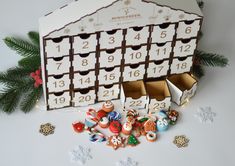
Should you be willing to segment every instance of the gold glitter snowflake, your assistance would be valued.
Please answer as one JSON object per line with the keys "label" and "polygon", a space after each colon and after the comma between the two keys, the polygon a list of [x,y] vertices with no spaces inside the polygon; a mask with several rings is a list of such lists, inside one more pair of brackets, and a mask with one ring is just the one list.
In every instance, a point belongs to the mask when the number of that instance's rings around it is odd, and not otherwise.
{"label": "gold glitter snowflake", "polygon": [[45,136],[47,136],[51,134],[54,134],[55,127],[49,123],[45,123],[47,124],[42,124],[40,127],[40,128],[39,132]]}
{"label": "gold glitter snowflake", "polygon": [[186,136],[182,135],[178,136],[175,136],[173,143],[179,148],[186,147],[188,146],[189,140]]}

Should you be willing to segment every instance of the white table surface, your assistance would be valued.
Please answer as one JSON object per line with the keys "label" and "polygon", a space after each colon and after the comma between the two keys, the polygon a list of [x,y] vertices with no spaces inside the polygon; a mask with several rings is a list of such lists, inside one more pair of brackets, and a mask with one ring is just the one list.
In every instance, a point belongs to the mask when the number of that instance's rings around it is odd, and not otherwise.
{"label": "white table surface", "polygon": [[[219,166],[223,165],[230,166],[235,166],[234,150],[235,146],[235,132],[233,128],[235,125],[235,112],[234,108],[235,80],[235,24],[234,20],[235,12],[235,4],[233,0],[206,0],[204,12],[205,16],[203,30],[205,34],[200,44],[200,48],[207,51],[224,54],[230,59],[230,66],[224,69],[207,69],[206,76],[200,82],[197,94],[187,106],[180,108],[173,106],[180,111],[181,115],[179,123],[166,132],[159,135],[159,140],[155,143],[149,143],[142,137],[141,144],[134,148],[126,148],[115,151],[104,144],[94,144],[88,141],[88,136],[86,133],[79,135],[72,131],[71,123],[76,120],[83,120],[80,112],[85,111],[85,109],[71,109],[48,112],[41,110],[42,100],[32,112],[25,114],[18,110],[10,116],[0,112],[0,166],[63,166],[76,165],[71,163],[68,153],[75,145],[84,145],[91,149],[92,160],[87,161],[86,165],[91,166],[99,165],[114,166],[117,161],[124,159],[128,156],[137,161],[142,166],[167,165],[213,166]],[[5,1],[1,0],[0,5],[0,38],[13,35],[24,36],[29,30],[37,30],[39,17],[69,2],[65,0],[23,0],[19,1],[15,0],[9,0]],[[17,64],[17,61],[20,57],[6,47],[2,41],[0,41],[0,72]],[[200,107],[204,107],[209,105],[217,115],[212,124],[202,124],[193,116]],[[56,126],[55,134],[45,137],[38,133],[40,124],[49,122]],[[183,134],[191,140],[187,148],[179,149],[172,143],[174,136]]]}

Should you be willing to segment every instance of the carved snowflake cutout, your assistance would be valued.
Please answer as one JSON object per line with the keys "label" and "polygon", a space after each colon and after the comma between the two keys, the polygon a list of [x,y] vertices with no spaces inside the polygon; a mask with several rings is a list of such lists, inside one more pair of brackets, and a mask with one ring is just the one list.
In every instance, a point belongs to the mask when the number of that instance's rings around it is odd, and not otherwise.
{"label": "carved snowflake cutout", "polygon": [[90,148],[88,148],[84,147],[80,145],[78,146],[77,146],[69,152],[71,162],[80,164],[81,165],[87,164],[86,163],[87,161],[93,158],[90,153],[91,152]]}
{"label": "carved snowflake cutout", "polygon": [[51,124],[49,123],[45,123],[47,124],[42,124],[40,127],[40,128],[39,132],[45,136],[47,136],[51,134],[54,134],[55,127]]}
{"label": "carved snowflake cutout", "polygon": [[138,166],[138,162],[135,161],[131,158],[129,157],[125,160],[121,160],[118,162],[117,162],[116,166]]}
{"label": "carved snowflake cutout", "polygon": [[182,135],[178,136],[175,136],[173,143],[179,148],[186,147],[188,146],[189,140],[186,136]]}
{"label": "carved snowflake cutout", "polygon": [[211,107],[200,107],[198,111],[196,112],[195,117],[200,120],[201,123],[212,123],[214,121],[214,117],[216,117],[216,113],[214,112],[212,112]]}

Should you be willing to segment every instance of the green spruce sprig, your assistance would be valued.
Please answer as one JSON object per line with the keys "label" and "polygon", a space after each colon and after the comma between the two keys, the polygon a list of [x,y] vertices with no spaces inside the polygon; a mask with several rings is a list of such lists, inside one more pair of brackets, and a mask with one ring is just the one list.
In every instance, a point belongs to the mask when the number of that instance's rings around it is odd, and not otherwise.
{"label": "green spruce sprig", "polygon": [[8,37],[4,39],[5,44],[11,49],[23,57],[18,63],[18,66],[13,68],[8,69],[6,72],[0,72],[0,83],[3,84],[4,88],[0,90],[0,109],[4,112],[9,113],[9,114],[15,111],[18,106],[22,111],[26,113],[32,110],[35,105],[42,95],[42,86],[34,87],[34,79],[30,77],[30,73],[34,72],[39,69],[41,63],[40,60],[40,55],[39,36],[38,32],[28,32],[28,36],[30,40],[27,40],[19,38],[12,37]]}

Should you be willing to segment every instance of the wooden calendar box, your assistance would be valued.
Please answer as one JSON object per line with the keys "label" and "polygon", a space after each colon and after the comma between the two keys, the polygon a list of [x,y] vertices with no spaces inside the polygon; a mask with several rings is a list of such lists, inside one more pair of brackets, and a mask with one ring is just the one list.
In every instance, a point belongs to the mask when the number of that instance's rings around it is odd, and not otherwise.
{"label": "wooden calendar box", "polygon": [[158,112],[162,110],[169,110],[169,109],[171,105],[171,95],[166,81],[164,80],[160,81],[156,81],[148,82],[145,83],[146,87],[147,94],[149,95],[149,102],[148,104],[149,114],[153,115],[157,115]]}
{"label": "wooden calendar box", "polygon": [[[191,72],[195,51],[198,43],[199,33],[202,24],[203,16],[195,0],[119,0],[79,0],[63,6],[53,12],[49,13],[40,19],[39,23],[42,70],[43,86],[45,96],[46,108],[48,110],[72,106],[83,106],[95,103],[101,101],[119,98],[120,89],[116,89],[120,84],[132,81],[158,81],[175,74],[179,74]],[[144,96],[142,101],[147,100]],[[108,93],[113,95],[106,95]]]}
{"label": "wooden calendar box", "polygon": [[121,99],[122,105],[123,105],[125,109],[133,108],[134,109],[145,109],[147,108],[148,98],[144,83],[143,81],[134,81],[132,82],[127,82],[122,84],[121,91]]}
{"label": "wooden calendar box", "polygon": [[197,86],[198,83],[196,79],[189,74],[185,73],[186,74],[173,75],[167,78],[167,82],[172,96],[172,101],[179,105],[182,105],[186,103],[194,96],[196,92]]}

